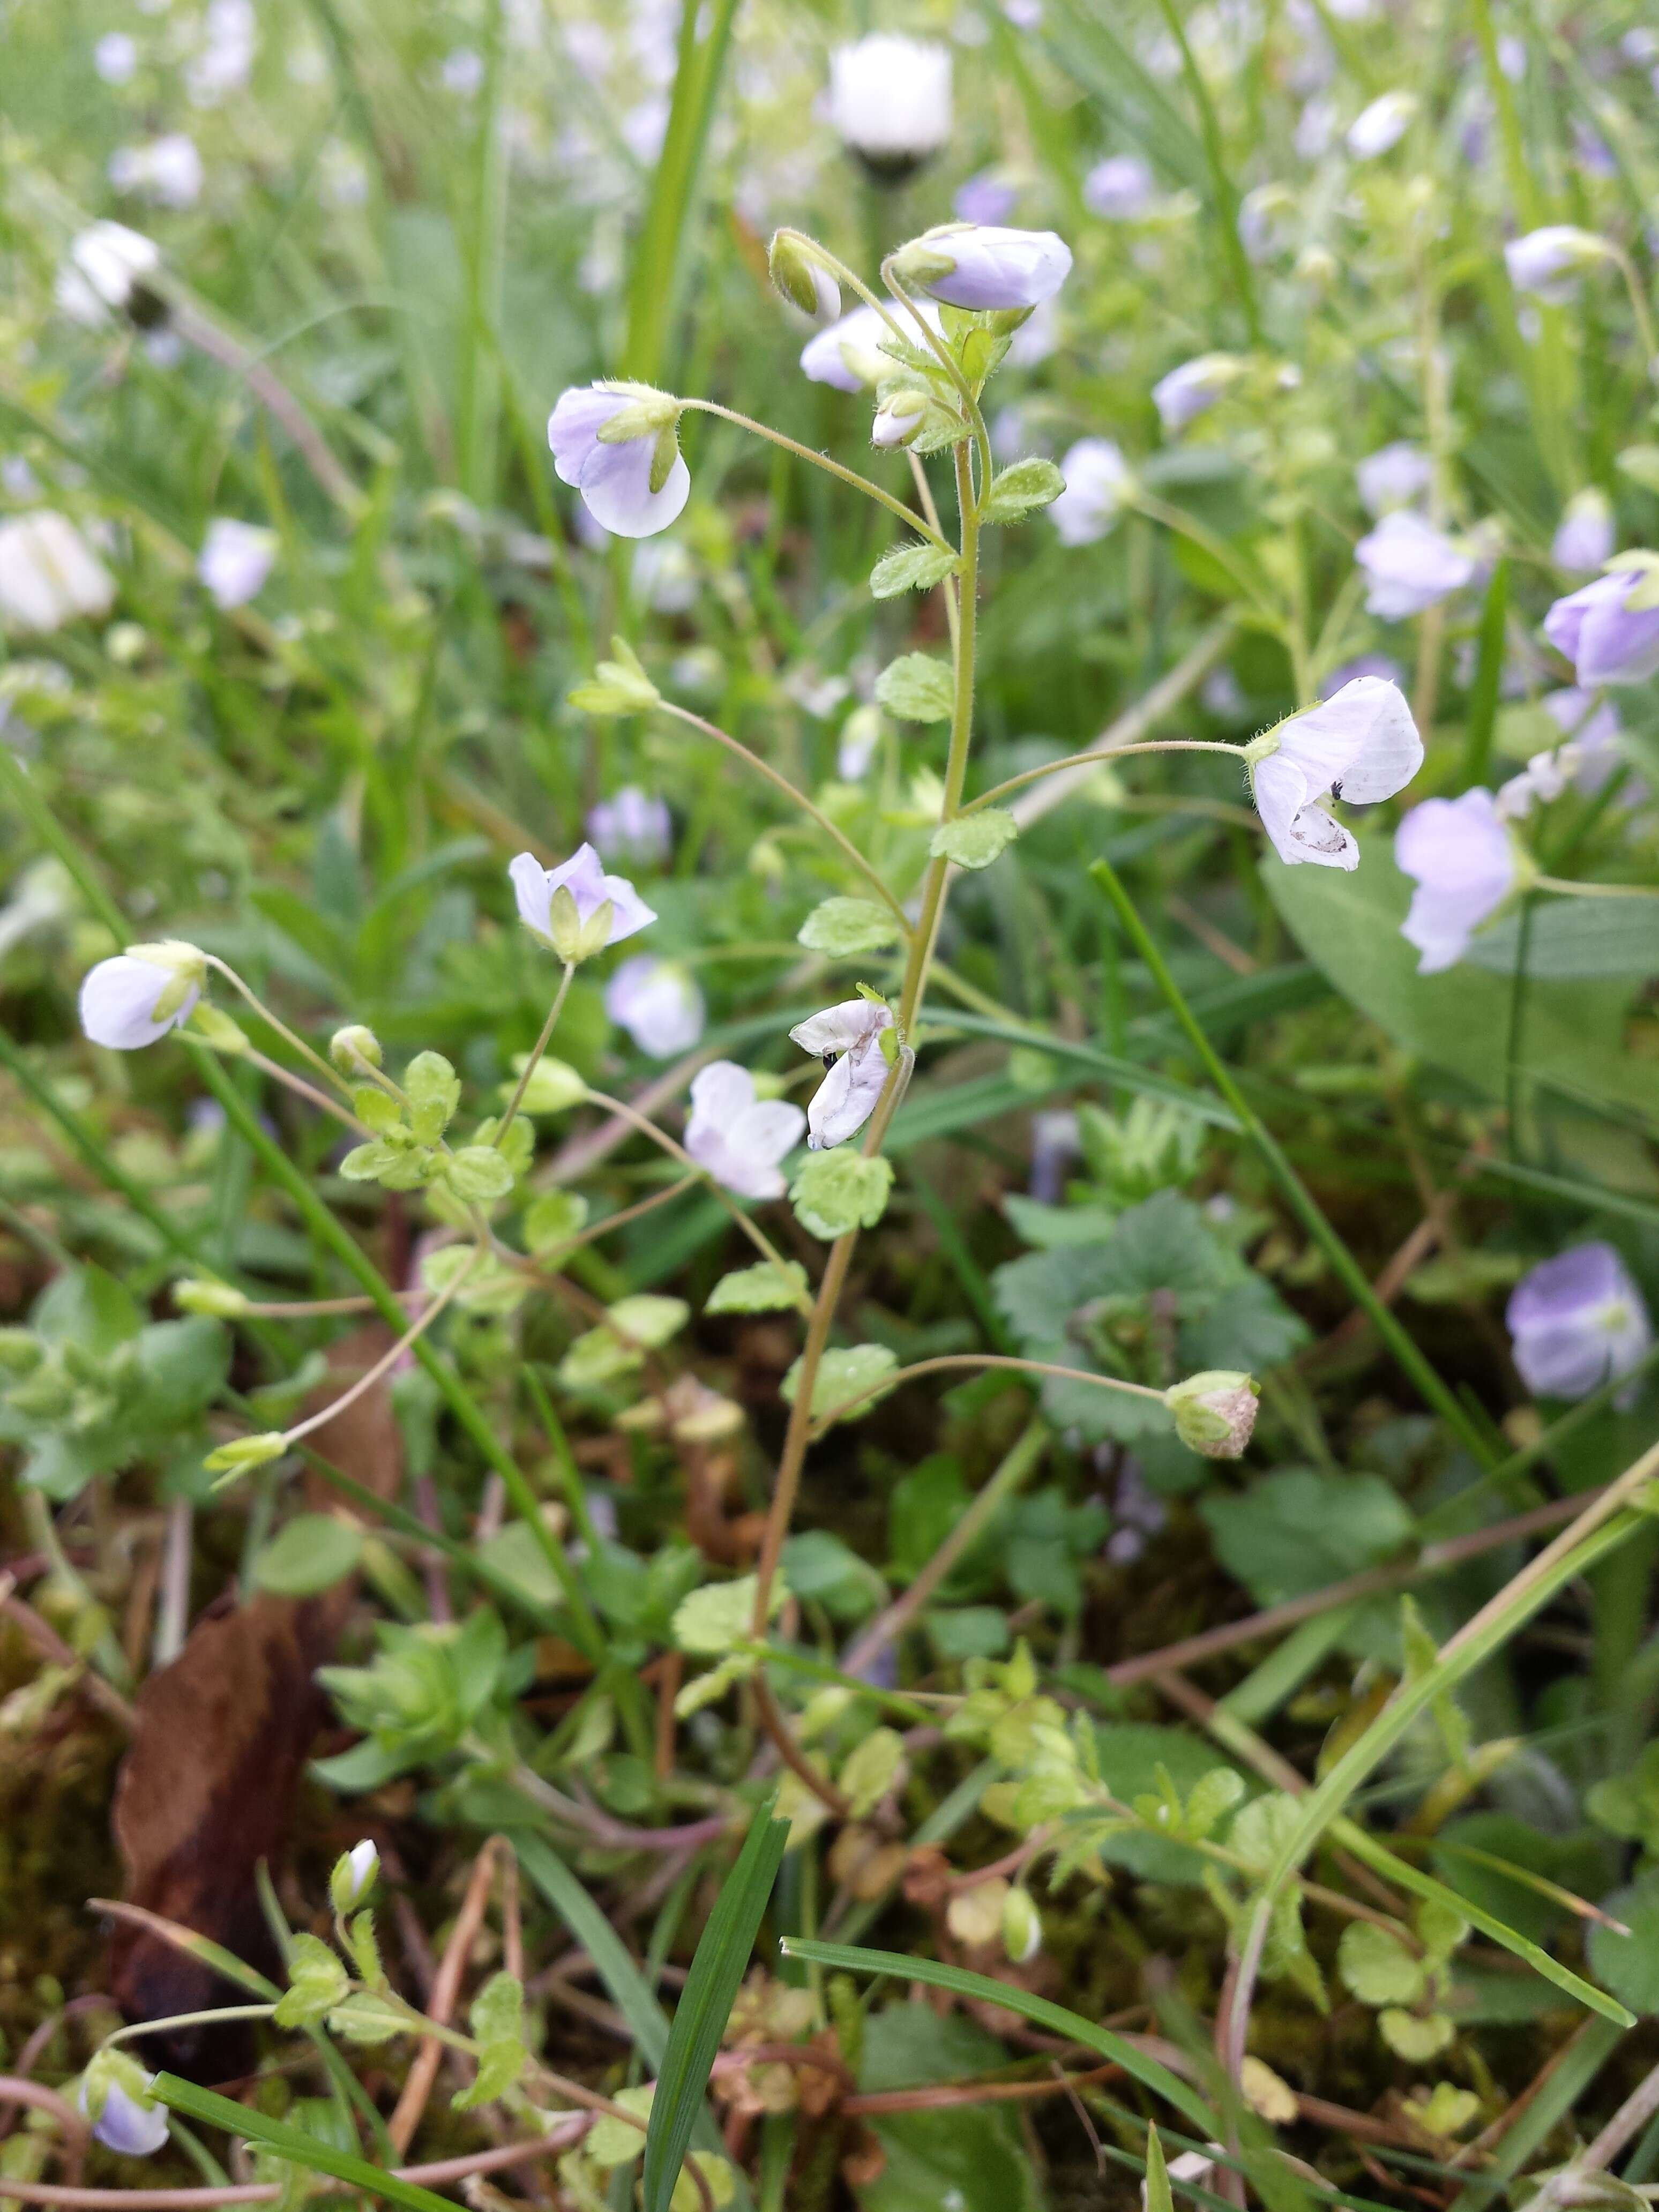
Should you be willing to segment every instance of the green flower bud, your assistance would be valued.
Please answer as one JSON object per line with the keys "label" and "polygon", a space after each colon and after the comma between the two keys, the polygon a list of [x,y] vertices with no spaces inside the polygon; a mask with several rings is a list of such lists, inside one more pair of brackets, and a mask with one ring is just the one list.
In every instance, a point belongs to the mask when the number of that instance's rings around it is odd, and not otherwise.
{"label": "green flower bud", "polygon": [[1029,1962],[1042,1948],[1042,1930],[1040,1915],[1027,1891],[1017,1886],[1010,1888],[1004,1902],[1001,1918],[1001,1936],[1005,1952],[1011,1962],[1018,1966]]}
{"label": "green flower bud", "polygon": [[1248,1444],[1256,1419],[1259,1389],[1252,1376],[1235,1371],[1206,1370],[1185,1379],[1164,1392],[1165,1402],[1174,1416],[1178,1437],[1188,1448],[1208,1458],[1238,1458]]}
{"label": "green flower bud", "polygon": [[210,1279],[184,1278],[174,1283],[173,1289],[174,1304],[181,1312],[229,1319],[245,1314],[250,1303],[245,1293],[233,1286]]}
{"label": "green flower bud", "polygon": [[827,322],[835,321],[841,314],[841,293],[834,279],[817,263],[805,241],[795,233],[780,229],[772,239],[768,259],[772,283],[781,296],[811,317]]}
{"label": "green flower bud", "polygon": [[270,1462],[282,1456],[288,1448],[285,1431],[269,1431],[246,1435],[219,1446],[206,1455],[203,1466],[210,1473],[233,1476]]}
{"label": "green flower bud", "polygon": [[336,1913],[343,1917],[362,1904],[373,1889],[378,1876],[380,1859],[377,1847],[372,1839],[362,1839],[337,1861],[331,1875],[331,1899]]}
{"label": "green flower bud", "polygon": [[348,1076],[356,1073],[363,1064],[376,1069],[381,1066],[383,1059],[382,1048],[373,1031],[362,1024],[352,1024],[342,1027],[335,1032],[330,1042],[329,1057],[338,1073]]}

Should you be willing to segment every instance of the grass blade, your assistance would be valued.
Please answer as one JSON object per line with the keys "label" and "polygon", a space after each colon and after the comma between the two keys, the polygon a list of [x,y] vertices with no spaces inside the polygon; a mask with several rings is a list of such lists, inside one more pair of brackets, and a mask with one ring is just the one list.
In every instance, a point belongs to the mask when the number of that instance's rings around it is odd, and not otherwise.
{"label": "grass blade", "polygon": [[664,2054],[647,2130],[643,2166],[643,2212],[666,2212],[700,2112],[705,2087],[787,1843],[789,1825],[771,1816],[775,1793],[757,1809],[732,1872],[726,1881],[697,1945]]}
{"label": "grass blade", "polygon": [[326,2174],[368,2195],[410,2208],[410,2212],[456,2212],[453,2202],[413,2182],[399,2179],[357,2155],[337,2148],[301,2130],[270,2118],[259,2112],[165,2072],[155,2076],[152,2094],[172,2109],[250,2141],[309,2171]]}
{"label": "grass blade", "polygon": [[1002,2007],[1080,2044],[1111,2061],[1180,2112],[1206,2139],[1222,2136],[1224,2126],[1202,2098],[1166,2066],[1121,2037],[1072,2011],[1006,1983],[925,1958],[788,1937],[781,1946],[787,1954],[812,1964],[856,1972],[890,1975],[902,1981],[922,1984]]}

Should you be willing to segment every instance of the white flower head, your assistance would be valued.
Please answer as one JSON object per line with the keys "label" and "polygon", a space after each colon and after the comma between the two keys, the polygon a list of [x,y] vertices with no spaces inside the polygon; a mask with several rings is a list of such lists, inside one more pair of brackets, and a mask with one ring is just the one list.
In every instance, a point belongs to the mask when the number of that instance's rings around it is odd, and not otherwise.
{"label": "white flower head", "polygon": [[1416,95],[1409,91],[1395,89],[1383,94],[1367,106],[1350,128],[1346,138],[1347,149],[1358,160],[1375,159],[1393,148],[1404,136],[1415,117],[1419,104]]}
{"label": "white flower head", "polygon": [[279,542],[276,532],[231,518],[219,517],[210,520],[198,558],[197,574],[219,609],[228,611],[246,604],[260,592],[276,560]]}
{"label": "white flower head", "polygon": [[1364,457],[1355,467],[1356,482],[1361,502],[1374,519],[1390,511],[1412,506],[1428,489],[1432,477],[1432,464],[1425,450],[1408,441],[1396,441]]}
{"label": "white flower head", "polygon": [[59,310],[78,323],[94,328],[128,307],[138,283],[161,265],[161,251],[151,239],[112,220],[92,223],[75,236],[56,279],[53,295]]}
{"label": "white flower head", "polygon": [[115,596],[115,583],[82,532],[59,512],[43,508],[0,523],[0,622],[23,631],[49,631],[83,617],[101,617],[108,612]]}
{"label": "white flower head", "polygon": [[1075,546],[1097,541],[1109,532],[1133,486],[1133,474],[1119,447],[1111,440],[1089,436],[1073,444],[1060,463],[1065,487],[1046,510],[1063,544]]}
{"label": "white flower head", "polygon": [[642,953],[625,961],[606,984],[605,1007],[611,1018],[628,1031],[638,1050],[664,1060],[694,1048],[702,1034],[706,1012],[703,999],[689,971],[678,963]]}
{"label": "white flower head", "polygon": [[136,72],[139,58],[137,44],[130,33],[112,30],[99,39],[94,49],[94,64],[95,71],[102,82],[114,85],[128,83]]}
{"label": "white flower head", "polygon": [[[889,324],[876,308],[865,303],[816,333],[801,350],[800,367],[807,378],[852,393],[876,386],[896,373],[896,362],[880,349],[894,336]],[[918,302],[918,311],[937,334],[942,327],[939,309],[932,301]]]}
{"label": "white flower head", "polygon": [[110,158],[106,172],[112,186],[118,191],[145,197],[161,207],[175,210],[189,208],[199,198],[204,177],[201,156],[192,140],[184,133],[169,133],[139,145],[119,148]]}
{"label": "white flower head", "polygon": [[835,50],[831,56],[828,108],[830,123],[843,143],[879,176],[897,179],[940,149],[950,139],[952,120],[951,51],[941,43],[877,33]]}
{"label": "white flower head", "polygon": [[757,1100],[752,1075],[734,1062],[719,1060],[699,1071],[690,1087],[693,1109],[685,1127],[685,1151],[721,1185],[738,1195],[760,1200],[781,1197],[787,1185],[778,1164],[798,1145],[807,1121],[800,1108],[784,1100]]}
{"label": "white flower head", "polygon": [[1255,800],[1270,839],[1282,860],[1354,870],[1360,854],[1352,836],[1316,802],[1323,793],[1363,805],[1382,800],[1405,787],[1422,763],[1424,750],[1408,705],[1398,686],[1380,677],[1361,676],[1347,683],[1330,698],[1282,723],[1246,749]]}
{"label": "white flower head", "polygon": [[96,2054],[83,2073],[76,2094],[77,2109],[92,2122],[94,2139],[118,2154],[137,2157],[153,2155],[167,2142],[169,2129],[167,2109],[148,2094],[156,2077],[143,2069],[125,2052],[106,2048]]}
{"label": "white flower head", "polygon": [[520,919],[530,931],[566,961],[579,961],[635,933],[658,918],[625,878],[605,873],[600,858],[592,845],[585,842],[568,860],[550,870],[527,852],[516,856],[507,867]]}
{"label": "white flower head", "polygon": [[78,1007],[83,1030],[91,1042],[116,1050],[133,1050],[149,1045],[188,1020],[200,996],[206,973],[204,956],[197,947],[175,940],[140,945],[96,964],[83,980]]}
{"label": "white flower head", "polygon": [[1413,511],[1397,508],[1384,514],[1373,531],[1358,543],[1355,558],[1367,576],[1366,610],[1385,620],[1401,620],[1418,614],[1475,580],[1482,566],[1477,555]]}
{"label": "white flower head", "polygon": [[870,1119],[891,1072],[880,1044],[881,1034],[894,1024],[890,1007],[859,998],[840,1003],[808,1018],[790,1030],[790,1039],[806,1052],[823,1060],[829,1072],[808,1108],[809,1146],[814,1150],[833,1148],[856,1133]]}
{"label": "white flower head", "polygon": [[1578,280],[1592,268],[1613,258],[1613,248],[1596,234],[1571,225],[1552,225],[1540,228],[1505,244],[1504,257],[1510,280],[1516,289],[1553,305],[1565,305],[1571,300]]}
{"label": "white flower head", "polygon": [[579,491],[586,510],[605,530],[623,537],[645,538],[671,526],[684,510],[690,495],[690,476],[677,445],[678,402],[668,395],[637,385],[618,382],[568,388],[562,394],[549,420],[549,439],[557,476]]}
{"label": "white flower head", "polygon": [[1476,787],[1453,799],[1434,799],[1424,801],[1407,814],[1395,835],[1395,865],[1418,884],[1401,933],[1419,951],[1419,974],[1437,974],[1462,958],[1474,930],[1497,910],[1520,878],[1521,859],[1492,792]]}
{"label": "white flower head", "polygon": [[1152,396],[1166,436],[1176,434],[1214,404],[1244,372],[1245,364],[1234,355],[1214,353],[1191,359],[1167,374],[1153,386]]}

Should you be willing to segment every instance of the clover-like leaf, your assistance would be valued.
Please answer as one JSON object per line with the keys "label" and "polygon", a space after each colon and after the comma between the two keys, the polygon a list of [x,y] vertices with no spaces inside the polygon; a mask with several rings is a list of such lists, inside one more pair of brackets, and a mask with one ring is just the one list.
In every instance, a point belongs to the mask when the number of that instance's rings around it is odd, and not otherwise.
{"label": "clover-like leaf", "polygon": [[882,672],[875,684],[875,701],[900,720],[925,722],[949,720],[954,708],[954,686],[951,670],[945,664],[927,654],[915,653],[900,657]]}
{"label": "clover-like leaf", "polygon": [[798,933],[798,942],[806,948],[836,958],[877,951],[896,941],[902,933],[898,918],[888,908],[867,899],[841,896],[823,901],[806,919]]}
{"label": "clover-like leaf", "polygon": [[945,859],[966,870],[978,870],[989,866],[1018,836],[1018,825],[1013,815],[1006,810],[985,807],[941,823],[933,833],[929,848],[932,856]]}
{"label": "clover-like leaf", "polygon": [[[858,1347],[829,1349],[822,1356],[813,1385],[811,1411],[815,1421],[832,1413],[845,1401],[857,1398],[860,1401],[841,1418],[860,1419],[876,1403],[876,1387],[897,1368],[896,1355],[884,1346],[866,1345]],[[793,1404],[799,1390],[802,1362],[799,1358],[786,1373],[780,1389],[787,1403]]]}
{"label": "clover-like leaf", "polygon": [[893,1169],[886,1158],[866,1158],[854,1152],[840,1149],[808,1154],[789,1191],[798,1218],[811,1234],[830,1241],[857,1227],[873,1227],[884,1212],[893,1181]]}
{"label": "clover-like leaf", "polygon": [[1369,1922],[1355,1921],[1345,1927],[1338,1948],[1338,1966],[1343,1980],[1357,1998],[1373,2006],[1412,2004],[1420,1996],[1425,1982],[1423,1966],[1392,1933]]}
{"label": "clover-like leaf", "polygon": [[785,1261],[781,1264],[763,1261],[745,1268],[728,1273],[715,1284],[705,1304],[705,1313],[738,1312],[753,1313],[799,1308],[809,1287],[805,1270],[799,1261]]}
{"label": "clover-like leaf", "polygon": [[907,590],[929,588],[960,568],[959,558],[952,550],[915,541],[908,541],[889,550],[876,564],[870,579],[872,595],[879,599],[898,596]]}
{"label": "clover-like leaf", "polygon": [[1053,461],[1039,457],[1030,457],[1014,463],[998,472],[993,480],[981,514],[984,521],[999,524],[1013,523],[1050,504],[1065,489],[1064,477]]}

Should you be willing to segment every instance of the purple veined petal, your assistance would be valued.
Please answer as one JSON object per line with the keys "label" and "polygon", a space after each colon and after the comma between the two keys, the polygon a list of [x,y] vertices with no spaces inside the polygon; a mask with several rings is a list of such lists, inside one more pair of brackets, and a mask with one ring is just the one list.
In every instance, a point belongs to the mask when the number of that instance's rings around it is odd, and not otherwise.
{"label": "purple veined petal", "polygon": [[623,963],[605,988],[605,1006],[610,1018],[628,1030],[636,1048],[657,1059],[667,1059],[694,1048],[702,1036],[706,1012],[702,998],[690,974],[674,963],[641,953]]}
{"label": "purple veined petal", "polygon": [[532,854],[526,852],[517,855],[508,865],[507,873],[514,890],[518,911],[522,923],[541,936],[547,937],[550,930],[550,906],[552,886],[548,872]]}
{"label": "purple veined petal", "polygon": [[693,1111],[687,1125],[688,1135],[700,1128],[726,1129],[756,1101],[752,1075],[738,1064],[722,1060],[699,1070],[689,1086]]}
{"label": "purple veined petal", "polygon": [[1571,1401],[1585,1397],[1610,1378],[1613,1372],[1611,1339],[1604,1333],[1572,1320],[1547,1325],[1516,1339],[1512,1350],[1517,1369],[1528,1389],[1535,1395]]}
{"label": "purple veined petal", "polygon": [[1308,863],[1352,871],[1358,866],[1359,849],[1352,836],[1322,809],[1310,803],[1309,781],[1294,759],[1281,751],[1256,763],[1252,775],[1253,795],[1265,830],[1282,860],[1290,864]]}
{"label": "purple veined petal", "polygon": [[78,1000],[82,1030],[90,1041],[109,1048],[131,1051],[151,1045],[187,1020],[199,998],[199,991],[192,986],[174,1012],[157,1021],[154,1009],[175,978],[173,972],[163,965],[125,953],[99,963],[84,979]]}
{"label": "purple veined petal", "polygon": [[860,999],[853,999],[827,1008],[790,1030],[790,1040],[815,1058],[827,1052],[845,1053],[892,1022],[890,1010]]}
{"label": "purple veined petal", "polygon": [[612,920],[606,940],[607,946],[620,942],[657,920],[657,914],[643,900],[629,880],[617,875],[605,874],[600,878],[604,894],[612,906]]}
{"label": "purple veined petal", "polygon": [[1341,799],[1366,805],[1391,797],[1409,783],[1423,763],[1424,748],[1407,702],[1399,686],[1384,678],[1364,676],[1349,680],[1318,711],[1344,714],[1360,727],[1359,743],[1349,763],[1336,775]]}
{"label": "purple veined petal", "polygon": [[1355,558],[1368,577],[1366,610],[1386,620],[1401,620],[1419,613],[1474,580],[1479,564],[1444,534],[1412,510],[1398,509],[1388,513],[1355,549]]}
{"label": "purple veined petal", "polygon": [[1577,684],[1583,689],[1641,682],[1659,670],[1659,609],[1631,610],[1626,605],[1643,572],[1623,568],[1602,577],[1555,602],[1545,617],[1543,628],[1549,642],[1574,662]]}
{"label": "purple veined petal", "polygon": [[1419,974],[1438,973],[1460,959],[1472,933],[1494,912],[1513,889],[1518,868],[1515,849],[1492,792],[1477,787],[1452,800],[1431,799],[1411,810],[1395,834],[1395,864],[1418,884],[1401,933],[1420,951]]}
{"label": "purple veined petal", "polygon": [[1073,264],[1071,251],[1057,234],[983,226],[926,238],[925,245],[954,264],[945,275],[924,280],[924,289],[936,299],[966,310],[1000,310],[1033,307],[1053,296],[1064,284]]}
{"label": "purple veined petal", "polygon": [[1605,1381],[1631,1372],[1645,1358],[1653,1343],[1650,1316],[1641,1292],[1613,1246],[1597,1239],[1570,1249],[1533,1269],[1512,1293],[1507,1313],[1517,1368],[1530,1389],[1539,1395],[1570,1399],[1583,1397]]}
{"label": "purple veined petal", "polygon": [[1363,459],[1355,468],[1356,482],[1361,502],[1375,519],[1393,509],[1408,507],[1427,490],[1432,477],[1432,465],[1427,453],[1410,441],[1399,441],[1387,445]]}
{"label": "purple veined petal", "polygon": [[690,476],[683,457],[678,455],[662,487],[653,493],[649,483],[656,441],[649,436],[611,445],[595,443],[580,470],[577,489],[594,519],[612,534],[634,538],[647,537],[671,526],[684,510],[690,496]]}
{"label": "purple veined petal", "polygon": [[1613,1300],[1628,1297],[1639,1304],[1639,1296],[1616,1249],[1604,1240],[1591,1240],[1570,1248],[1531,1269],[1512,1291],[1506,1310],[1505,1322],[1512,1334],[1526,1333],[1569,1319]]}
{"label": "purple veined petal", "polygon": [[603,392],[592,386],[567,388],[557,402],[549,420],[549,440],[557,476],[573,488],[580,486],[581,470],[598,442],[598,431],[627,403],[623,394]]}
{"label": "purple veined petal", "polygon": [[[106,2148],[122,2155],[137,2157],[154,2155],[167,2142],[169,2131],[167,2108],[161,2104],[143,2105],[118,2081],[112,2079],[106,2081],[102,2103],[92,2129],[94,2137]],[[88,2112],[87,2085],[84,2076],[77,2094],[77,2108],[84,2114]],[[154,2081],[154,2075],[144,2075],[145,2084]]]}
{"label": "purple veined petal", "polygon": [[545,872],[550,901],[553,892],[562,888],[568,890],[574,901],[580,918],[585,921],[591,918],[609,895],[600,858],[592,844],[584,842],[566,861]]}
{"label": "purple veined petal", "polygon": [[1601,570],[1614,550],[1615,524],[1613,508],[1605,494],[1594,487],[1577,494],[1569,502],[1552,541],[1551,559],[1557,567],[1572,573],[1594,574]]}

